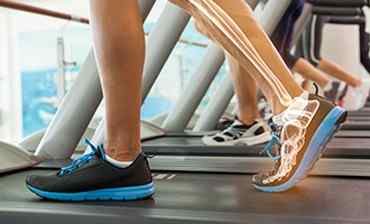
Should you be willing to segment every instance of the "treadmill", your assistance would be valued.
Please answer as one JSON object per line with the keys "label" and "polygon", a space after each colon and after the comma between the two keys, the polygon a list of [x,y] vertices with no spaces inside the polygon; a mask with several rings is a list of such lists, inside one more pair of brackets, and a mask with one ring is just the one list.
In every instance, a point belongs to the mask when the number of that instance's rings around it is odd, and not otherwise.
{"label": "treadmill", "polygon": [[[263,145],[253,146],[218,146],[212,147],[204,145],[201,140],[204,135],[212,133],[216,123],[224,113],[233,95],[231,82],[228,80],[221,84],[222,88],[213,96],[209,105],[196,121],[192,131],[184,131],[186,128],[195,110],[193,105],[199,103],[198,99],[199,95],[203,96],[203,92],[197,92],[201,87],[196,84],[198,80],[209,79],[208,77],[198,76],[203,74],[201,71],[194,75],[195,79],[190,81],[191,85],[176,105],[174,110],[170,112],[165,120],[162,124],[163,129],[158,128],[162,134],[152,138],[144,139],[143,144],[144,151],[150,154],[168,157],[169,168],[176,170],[198,169],[207,172],[221,172],[220,164],[215,165],[208,160],[215,158],[222,160],[222,164],[229,163],[227,167],[227,172],[234,172],[253,173],[257,171],[256,167],[264,167],[268,159],[261,156],[260,153],[264,146]],[[370,155],[370,112],[369,108],[364,108],[363,110],[351,113],[347,122],[343,125],[342,129],[336,136],[328,146],[328,150],[323,154],[324,158],[320,161],[318,167],[321,167],[320,163],[334,159],[340,158],[350,163],[340,162],[341,166],[334,166],[339,169],[329,172],[332,174],[341,175],[348,172],[341,172],[344,170],[352,169],[352,159],[368,158]],[[362,8],[369,5],[369,1],[340,1],[332,0],[330,1],[312,1],[313,6],[309,5],[309,11],[305,10],[304,15],[308,21],[311,15],[320,13],[320,15],[332,15],[328,13],[325,14],[326,11],[336,12],[335,17],[345,16],[350,22],[356,20],[357,14],[353,17],[341,11],[360,11],[363,15]],[[264,29],[269,33],[273,32],[273,27],[269,26]],[[165,160],[160,160],[159,164],[167,164]],[[207,64],[207,56],[202,65]],[[264,21],[262,24],[272,24]],[[321,174],[326,172],[315,171]],[[296,34],[300,36],[303,32]],[[238,163],[235,163],[236,156]],[[192,89],[193,85],[197,88]],[[173,160],[179,160],[174,163]]]}
{"label": "treadmill", "polygon": [[[312,12],[313,14],[319,17],[325,17],[325,21],[324,25],[328,24],[349,25],[358,27],[359,33],[360,52],[359,54],[361,63],[369,74],[370,72],[370,35],[366,29],[367,23],[367,19],[366,14],[364,8],[369,6],[369,2],[365,0],[353,1],[349,4],[345,1],[341,1],[321,0],[308,0],[313,5]],[[365,109],[351,113],[357,116],[350,116],[348,122],[341,129],[354,131],[355,130],[360,130],[365,131],[370,129],[370,119],[367,112],[365,107]]]}
{"label": "treadmill", "polygon": [[[25,175],[34,174],[45,174],[60,168],[70,161],[71,157],[79,155],[75,150],[102,98],[94,57],[92,52],[88,57],[72,89],[67,95],[46,132],[29,137],[17,145],[1,143],[0,172],[0,223],[47,223],[64,224],[68,222],[91,223],[226,223],[336,223],[368,223],[370,219],[369,208],[370,192],[370,183],[367,179],[370,172],[369,160],[364,157],[353,159],[332,156],[321,160],[312,172],[310,177],[296,187],[284,193],[273,194],[258,192],[251,185],[251,175],[269,167],[271,162],[257,153],[262,146],[247,148],[209,148],[200,146],[200,137],[207,132],[201,131],[187,133],[183,131],[169,133],[158,127],[146,122],[142,122],[142,129],[144,149],[147,153],[154,156],[150,161],[157,190],[153,198],[145,201],[129,202],[94,202],[64,203],[42,200],[28,192],[24,184]],[[148,92],[190,18],[187,14],[175,6],[168,3],[156,26],[148,37],[148,63],[145,68],[144,93]],[[271,30],[290,4],[290,0],[275,1],[271,0],[256,8],[256,15],[267,30]],[[223,61],[222,51],[214,45],[210,45],[199,76],[216,73]],[[99,143],[104,135],[103,121],[97,129],[92,140]],[[145,16],[156,1],[140,0],[141,6]],[[171,138],[178,145],[171,150],[166,140]],[[216,109],[223,108],[222,104],[210,103]],[[180,149],[175,148],[190,144],[197,146]],[[89,109],[83,114],[79,113],[80,107]],[[41,137],[41,141],[35,144],[35,140]],[[156,148],[152,147],[156,142],[160,143]],[[173,122],[164,122],[169,126]],[[62,138],[68,132],[68,138]],[[256,2],[249,2],[255,7]],[[190,111],[183,111],[184,116]],[[182,101],[181,105],[188,105]],[[192,149],[198,152],[191,153]]]}

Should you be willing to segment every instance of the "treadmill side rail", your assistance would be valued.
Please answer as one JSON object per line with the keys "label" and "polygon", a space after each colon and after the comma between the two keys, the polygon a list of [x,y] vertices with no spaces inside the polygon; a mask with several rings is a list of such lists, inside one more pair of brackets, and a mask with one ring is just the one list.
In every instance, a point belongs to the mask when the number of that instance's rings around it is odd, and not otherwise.
{"label": "treadmill side rail", "polygon": [[21,149],[20,147],[3,142],[0,142],[0,174],[6,173],[7,172],[11,172],[23,169],[32,167],[38,163],[38,162],[37,158],[30,153],[25,150]]}

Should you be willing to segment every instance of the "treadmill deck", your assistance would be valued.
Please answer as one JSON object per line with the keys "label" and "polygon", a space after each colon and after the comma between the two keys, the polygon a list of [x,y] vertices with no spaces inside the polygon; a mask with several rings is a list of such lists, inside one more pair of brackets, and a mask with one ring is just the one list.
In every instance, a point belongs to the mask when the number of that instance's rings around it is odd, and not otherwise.
{"label": "treadmill deck", "polygon": [[264,193],[256,191],[251,185],[251,176],[250,175],[171,173],[164,173],[154,174],[157,190],[154,198],[145,201],[129,202],[99,202],[65,203],[42,200],[28,191],[24,184],[25,175],[50,172],[50,170],[32,170],[4,176],[0,179],[0,223],[42,223],[65,224],[69,222],[76,223],[203,223],[322,223],[370,223],[370,183],[367,179],[315,177],[308,178],[292,190],[282,193]]}

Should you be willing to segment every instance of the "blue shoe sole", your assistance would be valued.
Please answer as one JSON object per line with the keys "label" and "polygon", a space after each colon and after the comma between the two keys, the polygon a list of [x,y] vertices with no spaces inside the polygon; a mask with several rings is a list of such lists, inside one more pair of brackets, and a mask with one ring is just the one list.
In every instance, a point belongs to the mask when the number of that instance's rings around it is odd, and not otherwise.
{"label": "blue shoe sole", "polygon": [[94,201],[98,200],[111,201],[127,201],[145,199],[150,197],[154,194],[155,190],[153,182],[152,183],[145,185],[136,186],[130,187],[114,188],[104,189],[93,191],[82,192],[74,193],[60,193],[43,191],[28,185],[26,186],[29,190],[42,198],[51,200],[64,201]]}
{"label": "blue shoe sole", "polygon": [[316,162],[321,156],[325,150],[327,144],[334,135],[338,130],[345,119],[347,112],[343,108],[339,107],[335,107],[328,113],[314,134],[301,162],[292,177],[286,182],[280,185],[267,187],[256,185],[254,183],[254,187],[259,190],[265,192],[280,192],[285,191],[295,186],[299,182],[306,177],[308,173],[313,167]]}

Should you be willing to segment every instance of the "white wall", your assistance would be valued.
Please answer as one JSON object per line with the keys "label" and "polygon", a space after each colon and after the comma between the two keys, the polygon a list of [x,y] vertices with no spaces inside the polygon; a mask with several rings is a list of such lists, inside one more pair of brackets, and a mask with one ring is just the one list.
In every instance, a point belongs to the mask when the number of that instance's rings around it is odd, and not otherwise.
{"label": "white wall", "polygon": [[[62,27],[63,26],[73,22],[70,22],[58,19],[28,13],[24,12],[15,11],[11,11],[16,14],[18,29],[24,31],[44,30],[53,29],[58,26]],[[24,2],[31,5],[49,9],[52,10],[63,12],[80,16],[85,17],[89,17],[89,7],[88,0],[49,0],[45,1],[45,0],[24,1]],[[32,22],[30,22],[29,18],[32,18]]]}
{"label": "white wall", "polygon": [[21,139],[22,115],[21,100],[20,75],[17,64],[16,47],[16,33],[12,17],[8,12],[9,11],[0,11],[0,83],[0,140],[15,141]]}
{"label": "white wall", "polygon": [[[360,76],[368,76],[367,71],[363,67],[360,62],[359,50],[359,34],[357,26],[331,25],[326,25],[324,30],[323,47],[323,56],[337,63],[353,74],[356,74]],[[370,20],[369,23],[370,26]]]}

